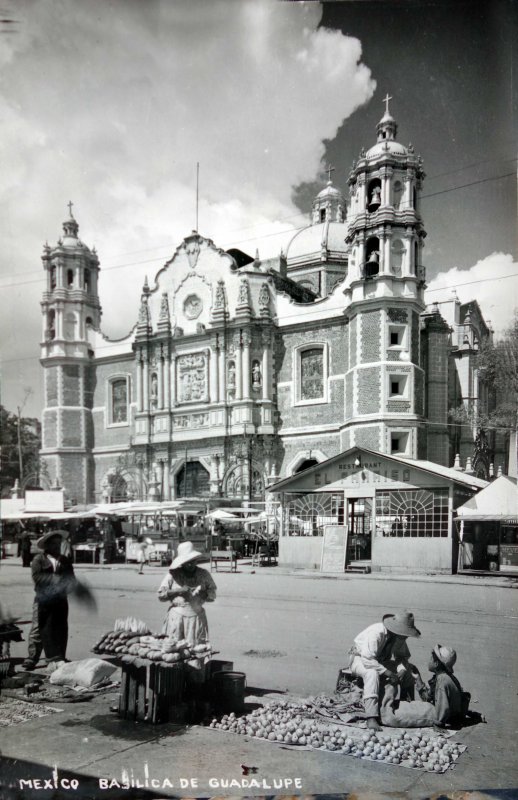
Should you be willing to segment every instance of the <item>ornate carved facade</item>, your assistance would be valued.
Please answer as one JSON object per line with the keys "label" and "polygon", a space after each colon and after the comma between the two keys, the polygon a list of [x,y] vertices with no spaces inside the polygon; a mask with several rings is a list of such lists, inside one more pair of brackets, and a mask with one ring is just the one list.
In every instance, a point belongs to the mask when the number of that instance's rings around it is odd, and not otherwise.
{"label": "ornate carved facade", "polygon": [[[237,250],[224,251],[195,231],[187,237],[157,275],[153,285],[144,284],[134,327],[123,340],[111,341],[100,330],[101,309],[97,289],[99,260],[78,238],[78,224],[72,216],[64,223],[64,236],[54,248],[46,246],[42,257],[48,285],[43,297],[43,339],[41,361],[45,375],[42,460],[53,484],[56,477],[79,502],[130,497],[223,496],[262,499],[267,483],[357,445],[383,452],[430,459],[452,466],[455,453],[448,416],[452,387],[452,369],[459,347],[438,309],[425,310],[422,253],[425,235],[419,201],[424,174],[420,157],[396,141],[397,125],[387,109],[377,128],[377,144],[361,153],[349,176],[349,205],[330,181],[314,200],[310,224],[294,236],[285,254],[264,263]],[[491,455],[478,444],[478,466],[489,463]]]}

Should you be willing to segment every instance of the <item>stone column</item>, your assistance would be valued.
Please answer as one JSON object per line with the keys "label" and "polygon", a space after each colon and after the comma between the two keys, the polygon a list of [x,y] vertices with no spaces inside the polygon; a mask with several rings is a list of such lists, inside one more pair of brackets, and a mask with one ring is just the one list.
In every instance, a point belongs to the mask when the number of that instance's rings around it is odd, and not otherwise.
{"label": "stone column", "polygon": [[170,359],[169,355],[166,353],[164,360],[164,373],[163,377],[164,397],[164,406],[166,410],[169,410],[171,405],[170,397],[171,381],[170,374],[171,370]]}
{"label": "stone column", "polygon": [[250,399],[250,347],[251,341],[249,332],[245,331],[243,335],[242,364],[243,363],[242,377],[243,387],[243,399],[248,400]]}
{"label": "stone column", "polygon": [[209,365],[210,373],[210,403],[216,403],[219,401],[218,370],[218,350],[215,345],[210,348],[210,361]]}
{"label": "stone column", "polygon": [[236,349],[236,355],[235,359],[236,363],[236,385],[235,400],[242,400],[242,357],[243,353],[241,341],[238,341]]}
{"label": "stone column", "polygon": [[142,356],[143,366],[143,411],[149,411],[149,373],[148,354],[144,352]]}
{"label": "stone column", "polygon": [[137,354],[136,369],[136,391],[137,411],[140,412],[143,410],[143,387],[142,364],[140,352]]}
{"label": "stone column", "polygon": [[221,345],[219,352],[219,398],[220,402],[224,402],[226,398],[225,390],[226,388],[225,361],[225,348]]}
{"label": "stone column", "polygon": [[262,342],[263,344],[262,369],[262,400],[268,400],[270,395],[270,358],[271,336],[269,332],[263,332]]}
{"label": "stone column", "polygon": [[383,258],[383,273],[387,274],[391,273],[391,244],[392,240],[390,236],[384,235],[385,236],[381,239],[384,253]]}
{"label": "stone column", "polygon": [[404,247],[405,249],[403,257],[402,266],[402,275],[407,276],[411,274],[412,245],[413,238],[411,233],[407,233],[404,238]]}
{"label": "stone column", "polygon": [[170,486],[170,468],[168,458],[163,463],[163,500],[170,500],[171,487]]}
{"label": "stone column", "polygon": [[63,307],[61,303],[56,305],[55,323],[56,336],[55,338],[59,339],[63,339],[64,330],[63,321]]}
{"label": "stone column", "polygon": [[412,208],[412,195],[413,181],[411,173],[407,173],[404,178],[403,208],[408,209]]}
{"label": "stone column", "polygon": [[158,495],[159,493],[158,499],[163,499],[163,490],[164,468],[164,462],[160,458],[157,462],[157,470],[156,470],[158,486]]}
{"label": "stone column", "polygon": [[158,372],[157,407],[159,409],[163,409],[164,405],[164,363],[161,354],[159,354],[158,359],[158,363],[157,374]]}
{"label": "stone column", "polygon": [[361,278],[364,273],[364,267],[366,255],[365,254],[366,249],[365,236],[362,231],[358,239],[358,250],[357,273],[357,277]]}
{"label": "stone column", "polygon": [[171,359],[170,376],[170,383],[171,399],[170,406],[173,407],[177,405],[176,382],[176,362],[177,360],[174,354]]}

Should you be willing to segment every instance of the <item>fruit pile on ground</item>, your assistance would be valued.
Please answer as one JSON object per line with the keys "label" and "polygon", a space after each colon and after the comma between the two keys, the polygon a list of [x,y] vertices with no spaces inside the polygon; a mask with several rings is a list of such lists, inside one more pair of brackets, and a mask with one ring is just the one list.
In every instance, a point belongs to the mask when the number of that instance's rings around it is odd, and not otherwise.
{"label": "fruit pile on ground", "polygon": [[308,716],[315,704],[309,700],[298,702],[278,701],[240,717],[232,713],[210,722],[210,727],[239,734],[255,737],[286,746],[304,746],[308,748],[337,752],[374,761],[422,769],[433,772],[443,772],[455,763],[459,756],[466,748],[436,733],[417,731],[410,733],[394,729],[389,733],[375,733],[348,726],[322,722]]}

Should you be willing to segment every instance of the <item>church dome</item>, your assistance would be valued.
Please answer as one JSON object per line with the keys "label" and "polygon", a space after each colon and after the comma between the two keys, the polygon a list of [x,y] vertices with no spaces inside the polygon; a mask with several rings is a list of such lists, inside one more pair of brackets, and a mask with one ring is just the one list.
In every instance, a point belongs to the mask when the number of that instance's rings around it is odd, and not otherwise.
{"label": "church dome", "polygon": [[319,192],[316,199],[323,200],[328,198],[339,199],[343,199],[343,196],[340,190],[333,186],[331,181],[328,181],[326,187]]}
{"label": "church dome", "polygon": [[367,151],[366,156],[367,160],[378,158],[384,155],[389,155],[404,156],[408,155],[408,149],[403,145],[393,139],[387,139],[382,141],[379,141]]}
{"label": "church dome", "polygon": [[345,237],[347,233],[347,224],[327,221],[322,223],[311,225],[297,232],[293,237],[288,245],[286,255],[288,265],[292,266],[316,260],[321,260],[322,254],[326,254],[327,257],[336,260],[346,260],[346,248]]}

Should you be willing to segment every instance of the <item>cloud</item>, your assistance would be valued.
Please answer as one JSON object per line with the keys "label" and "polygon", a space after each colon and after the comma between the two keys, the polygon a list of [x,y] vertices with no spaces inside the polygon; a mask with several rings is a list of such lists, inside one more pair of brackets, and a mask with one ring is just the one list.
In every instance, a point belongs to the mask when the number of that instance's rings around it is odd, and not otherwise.
{"label": "cloud", "polygon": [[518,264],[514,260],[512,255],[499,252],[494,252],[478,262],[468,270],[461,270],[456,267],[438,274],[428,285],[426,299],[428,303],[451,298],[451,292],[455,289],[461,302],[477,301],[487,322],[489,320],[498,338],[510,325],[518,308]]}
{"label": "cloud", "polygon": [[[236,243],[250,253],[258,247],[263,258],[279,251],[287,235],[271,235],[305,223],[291,199],[293,186],[316,177],[324,154],[324,140],[333,139],[343,120],[371,98],[375,85],[368,68],[362,64],[359,40],[319,27],[322,11],[318,3],[287,3],[270,0],[174,0],[88,0],[24,0],[16,7],[20,33],[5,43],[0,93],[2,181],[0,185],[0,237],[4,312],[0,321],[0,337],[9,347],[9,358],[37,356],[41,324],[39,302],[44,283],[39,259],[44,240],[57,241],[68,201],[72,198],[81,236],[88,246],[96,245],[102,263],[101,296],[104,329],[112,336],[122,336],[134,323],[144,274],[151,278],[195,225],[196,162],[200,162],[199,231],[223,247]],[[21,313],[25,321],[23,338],[15,332]],[[8,285],[31,280],[25,287]]]}

